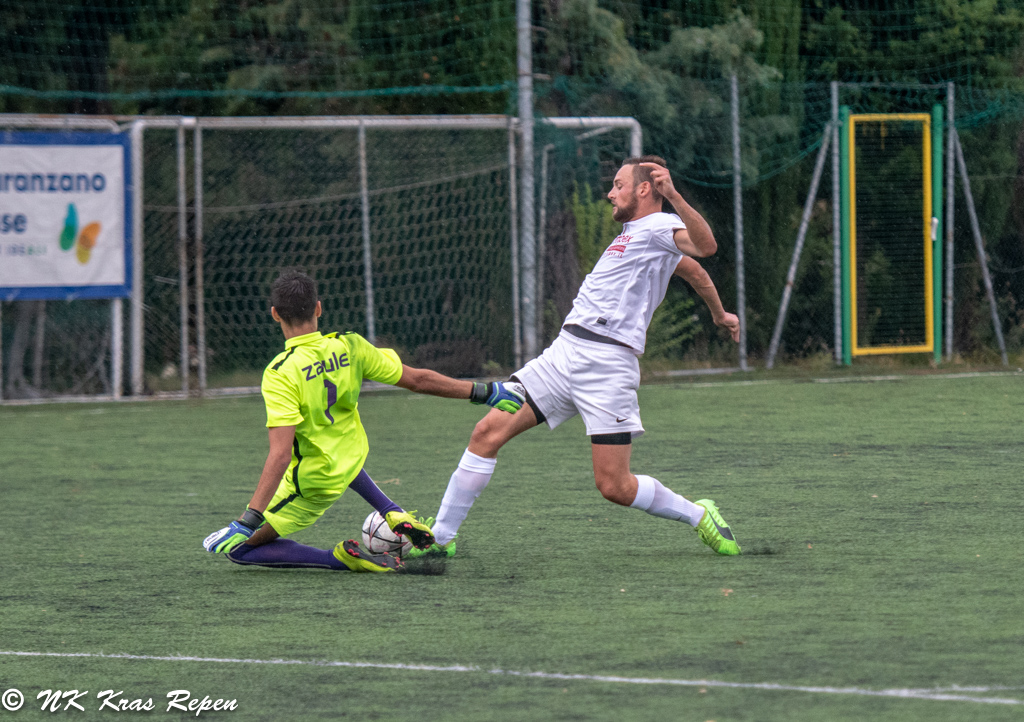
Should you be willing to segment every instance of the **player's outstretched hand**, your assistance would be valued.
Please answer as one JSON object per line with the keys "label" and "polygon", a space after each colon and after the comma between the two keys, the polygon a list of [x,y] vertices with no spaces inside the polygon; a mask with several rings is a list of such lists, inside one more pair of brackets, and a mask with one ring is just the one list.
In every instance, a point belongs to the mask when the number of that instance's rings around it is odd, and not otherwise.
{"label": "player's outstretched hand", "polygon": [[652,183],[657,191],[663,196],[670,199],[676,192],[670,173],[667,168],[655,163],[647,162],[639,165],[650,169],[652,179]]}
{"label": "player's outstretched hand", "polygon": [[212,553],[229,553],[250,538],[264,521],[263,515],[259,512],[247,508],[240,520],[233,521],[230,525],[215,532],[204,539],[203,545],[206,550]]}
{"label": "player's outstretched hand", "polygon": [[526,401],[526,391],[523,385],[513,381],[508,382],[490,382],[486,383],[474,382],[470,399],[471,403],[482,404],[510,413],[516,413]]}
{"label": "player's outstretched hand", "polygon": [[729,332],[731,337],[734,342],[738,342],[740,338],[740,328],[738,316],[731,313],[725,312],[722,318],[713,320],[718,327],[725,329]]}

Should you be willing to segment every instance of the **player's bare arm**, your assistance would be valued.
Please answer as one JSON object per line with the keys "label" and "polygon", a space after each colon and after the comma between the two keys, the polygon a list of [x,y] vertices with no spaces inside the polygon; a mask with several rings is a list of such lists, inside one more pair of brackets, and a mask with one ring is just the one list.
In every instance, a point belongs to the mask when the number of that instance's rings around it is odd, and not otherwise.
{"label": "player's bare arm", "polygon": [[268,455],[256,489],[249,503],[247,508],[264,513],[291,461],[293,444],[295,435],[295,426],[283,426],[268,428],[269,448]]}
{"label": "player's bare arm", "polygon": [[446,398],[468,399],[474,403],[485,404],[504,412],[513,413],[517,412],[525,402],[525,391],[520,384],[508,382],[474,382],[452,378],[428,369],[420,369],[403,365],[402,375],[396,385],[414,392]]}
{"label": "player's bare arm", "polygon": [[738,342],[740,333],[739,320],[736,315],[725,311],[716,288],[709,275],[698,262],[689,257],[683,257],[678,263],[674,274],[686,281],[702,297],[712,314],[713,322],[718,326],[727,330],[734,342]]}
{"label": "player's bare arm", "polygon": [[713,255],[717,250],[717,244],[710,226],[700,214],[692,208],[675,188],[668,169],[655,163],[641,163],[640,165],[650,169],[653,184],[658,192],[667,199],[686,226],[686,229],[679,229],[675,231],[673,239],[678,249],[689,256],[706,257]]}
{"label": "player's bare arm", "polygon": [[403,364],[402,376],[396,385],[413,392],[448,398],[469,399],[472,389],[473,383],[469,381],[454,379],[431,370],[415,368]]}

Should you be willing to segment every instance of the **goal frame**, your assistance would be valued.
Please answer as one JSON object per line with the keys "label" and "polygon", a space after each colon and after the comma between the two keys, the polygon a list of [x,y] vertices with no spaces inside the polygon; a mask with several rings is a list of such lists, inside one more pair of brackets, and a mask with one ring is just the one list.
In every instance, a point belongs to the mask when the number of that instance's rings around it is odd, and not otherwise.
{"label": "goal frame", "polygon": [[[841,153],[842,215],[843,347],[844,362],[850,364],[854,356],[919,353],[933,353],[937,361],[941,360],[942,328],[936,321],[941,318],[942,282],[942,140],[943,130],[942,106],[935,106],[932,113],[876,113],[852,114],[844,107],[842,113]],[[925,342],[913,345],[897,345],[861,346],[858,340],[857,313],[857,275],[856,172],[855,133],[857,124],[883,121],[914,122],[922,125],[922,170],[923,182],[922,234],[923,252]]]}
{"label": "goal frame", "polygon": [[[508,154],[510,229],[509,249],[512,272],[511,294],[516,364],[523,363],[523,338],[538,330],[524,328],[521,318],[524,304],[534,301],[538,279],[520,274],[530,238],[520,238],[521,188],[534,188],[532,164],[526,169],[519,156],[523,130],[519,117],[502,115],[346,116],[210,117],[170,116],[64,116],[21,114],[0,114],[0,128],[77,128],[130,133],[132,204],[132,294],[129,301],[127,355],[122,349],[122,314],[120,298],[112,300],[111,323],[113,328],[112,369],[113,399],[121,396],[124,354],[128,356],[128,389],[135,398],[145,394],[145,304],[143,274],[145,248],[144,227],[144,161],[143,146],[146,130],[176,130],[176,156],[178,231],[181,391],[163,395],[185,397],[192,393],[187,371],[195,360],[199,395],[207,392],[203,262],[203,167],[202,150],[203,130],[316,130],[345,129],[358,131],[360,143],[360,178],[368,329],[368,339],[374,340],[373,280],[370,271],[369,199],[365,137],[367,129],[411,130],[434,129],[492,130],[507,133]],[[612,128],[624,130],[629,134],[628,146],[622,150],[632,156],[642,155],[642,126],[632,117],[553,117],[539,119],[539,123],[563,130],[579,130],[577,141]],[[194,198],[190,204],[187,191],[186,131],[193,133]],[[195,264],[195,282],[188,288],[188,264],[191,257]],[[195,323],[195,344],[191,346],[187,331],[191,322]],[[258,389],[222,389],[221,393],[258,391]],[[192,229],[188,228],[188,210],[194,211]],[[517,174],[529,172],[529,179],[517,179]],[[195,303],[195,318],[190,317],[190,304]],[[102,396],[89,396],[83,400],[103,400]],[[532,273],[537,274],[537,264],[532,265]]]}

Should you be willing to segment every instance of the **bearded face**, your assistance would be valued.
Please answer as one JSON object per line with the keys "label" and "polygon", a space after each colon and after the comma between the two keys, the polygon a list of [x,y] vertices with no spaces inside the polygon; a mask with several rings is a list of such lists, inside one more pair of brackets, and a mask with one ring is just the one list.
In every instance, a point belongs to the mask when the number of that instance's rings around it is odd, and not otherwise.
{"label": "bearded face", "polygon": [[628,221],[635,215],[638,205],[638,200],[635,194],[632,190],[621,190],[612,201],[613,207],[613,218],[616,222],[623,223]]}

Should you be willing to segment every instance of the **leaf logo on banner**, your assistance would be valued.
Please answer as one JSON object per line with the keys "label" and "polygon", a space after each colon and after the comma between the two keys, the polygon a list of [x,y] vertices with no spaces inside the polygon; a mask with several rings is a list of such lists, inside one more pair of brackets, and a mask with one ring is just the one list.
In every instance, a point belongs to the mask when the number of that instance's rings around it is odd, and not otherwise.
{"label": "leaf logo on banner", "polygon": [[60,236],[60,246],[62,250],[69,251],[74,246],[78,262],[84,265],[89,261],[92,250],[96,244],[102,225],[97,221],[88,224],[78,232],[78,216],[75,204],[71,202],[68,206],[67,215],[65,219],[64,227]]}
{"label": "leaf logo on banner", "polygon": [[74,243],[77,232],[78,223],[76,206],[72,203],[68,205],[68,209],[63,230],[60,236],[60,246],[62,250],[67,251],[71,249]]}

